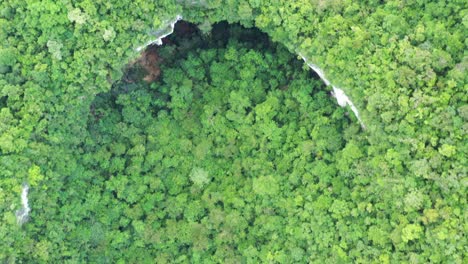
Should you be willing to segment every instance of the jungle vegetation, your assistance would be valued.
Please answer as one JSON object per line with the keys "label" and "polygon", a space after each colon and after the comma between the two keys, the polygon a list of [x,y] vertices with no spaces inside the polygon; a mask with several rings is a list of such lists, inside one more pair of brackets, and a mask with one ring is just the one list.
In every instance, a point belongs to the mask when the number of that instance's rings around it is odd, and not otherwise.
{"label": "jungle vegetation", "polygon": [[[250,0],[148,1],[31,1],[3,0],[0,5],[0,262],[9,263],[467,263],[467,217],[467,41],[468,11],[466,1],[393,0],[389,1]],[[348,107],[339,107],[330,89],[298,56],[299,52],[321,67],[333,84],[343,88],[359,110],[366,128],[362,128]],[[177,14],[184,18],[160,46],[151,45],[139,53],[136,48],[156,37]],[[24,209],[24,186],[28,186],[29,210]],[[20,212],[30,214],[21,222],[17,218]]]}

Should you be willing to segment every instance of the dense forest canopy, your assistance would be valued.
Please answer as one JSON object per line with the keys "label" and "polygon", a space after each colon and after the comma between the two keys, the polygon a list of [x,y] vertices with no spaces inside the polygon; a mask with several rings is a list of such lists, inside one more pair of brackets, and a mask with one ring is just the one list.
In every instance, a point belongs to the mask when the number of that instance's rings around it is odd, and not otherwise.
{"label": "dense forest canopy", "polygon": [[[467,237],[467,75],[467,36],[468,16],[466,1],[314,1],[211,0],[189,1],[29,1],[7,0],[0,2],[0,156],[0,261],[9,263],[339,263],[467,263]],[[300,57],[321,68],[333,86],[342,88],[357,107],[366,128],[362,128],[349,106],[340,108],[328,87]],[[174,31],[158,45],[145,45],[172,31],[171,25],[181,18]]]}

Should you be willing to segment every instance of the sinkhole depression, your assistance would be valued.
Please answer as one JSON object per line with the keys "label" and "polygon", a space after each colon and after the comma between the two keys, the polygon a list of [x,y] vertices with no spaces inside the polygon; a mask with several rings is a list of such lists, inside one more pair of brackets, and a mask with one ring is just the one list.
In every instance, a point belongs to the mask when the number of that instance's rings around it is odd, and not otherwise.
{"label": "sinkhole depression", "polygon": [[[168,194],[175,195],[187,187],[201,192],[205,188],[226,184],[226,176],[243,177],[257,177],[268,174],[269,181],[278,176],[277,182],[290,181],[300,185],[300,174],[294,173],[294,168],[298,167],[305,171],[318,164],[328,164],[336,162],[334,153],[342,149],[346,143],[346,137],[359,132],[360,126],[345,109],[338,106],[330,90],[316,73],[307,68],[303,62],[281,45],[271,41],[267,35],[254,28],[245,28],[237,24],[220,23],[201,29],[189,22],[181,21],[175,24],[174,32],[163,39],[159,45],[150,44],[141,52],[141,56],[127,65],[123,78],[114,84],[110,92],[98,95],[91,106],[88,122],[89,146],[87,152],[107,155],[99,161],[100,174],[108,176],[110,182],[116,181],[122,174],[155,176],[167,186]],[[121,192],[113,191],[115,197],[126,199],[127,188]],[[263,190],[252,190],[261,193],[272,191],[267,187]],[[258,157],[260,162],[252,163]]]}
{"label": "sinkhole depression", "polygon": [[[316,186],[318,191],[333,183],[340,187],[345,180],[337,177],[338,168],[349,166],[346,162],[340,163],[336,154],[342,150],[351,136],[359,133],[361,127],[345,109],[337,106],[329,87],[295,55],[281,45],[271,42],[267,35],[254,28],[248,29],[236,24],[218,23],[203,31],[192,24],[181,21],[175,25],[174,33],[162,40],[163,45],[151,45],[142,51],[142,56],[127,65],[123,78],[114,84],[110,92],[98,95],[91,106],[87,127],[87,139],[83,146],[83,155],[78,157],[89,180],[103,189],[100,209],[95,211],[94,222],[104,218],[122,232],[144,231],[145,244],[157,247],[160,256],[175,246],[180,254],[191,254],[192,250],[217,254],[213,242],[216,237],[231,236],[240,247],[249,241],[266,244],[270,235],[260,231],[264,214],[303,221],[288,215],[284,202],[292,197],[301,197],[310,191],[307,186]],[[102,233],[97,232],[93,241],[102,241]],[[173,235],[174,230],[188,233]],[[300,253],[306,249],[295,248]]]}

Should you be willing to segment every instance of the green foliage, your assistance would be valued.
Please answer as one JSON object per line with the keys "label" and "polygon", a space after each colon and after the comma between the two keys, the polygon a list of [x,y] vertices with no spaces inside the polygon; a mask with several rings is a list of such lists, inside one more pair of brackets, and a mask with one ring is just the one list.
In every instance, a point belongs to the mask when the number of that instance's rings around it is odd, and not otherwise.
{"label": "green foliage", "polygon": [[[1,262],[62,263],[267,263],[466,263],[466,217],[467,111],[466,1],[260,1],[256,0],[208,1],[23,1],[8,0],[0,2],[0,209],[2,220],[0,226]],[[171,37],[158,52],[162,59],[160,80],[152,84],[125,82],[123,67],[138,56],[134,49],[152,39],[177,14],[198,25],[203,32]],[[324,87],[292,53],[299,52],[322,68],[332,83],[343,88],[359,109],[368,130],[364,131],[349,118],[349,109],[339,109]],[[21,207],[21,184],[30,183],[31,220],[19,228],[13,213]],[[238,22],[251,29],[226,25]]]}
{"label": "green foliage", "polygon": [[199,187],[201,187],[209,183],[210,179],[207,171],[206,171],[201,168],[194,168],[191,173],[190,176],[190,178],[195,185]]}
{"label": "green foliage", "polygon": [[8,49],[0,49],[0,67],[12,66],[16,63],[16,59],[15,50],[11,48],[6,48]]}

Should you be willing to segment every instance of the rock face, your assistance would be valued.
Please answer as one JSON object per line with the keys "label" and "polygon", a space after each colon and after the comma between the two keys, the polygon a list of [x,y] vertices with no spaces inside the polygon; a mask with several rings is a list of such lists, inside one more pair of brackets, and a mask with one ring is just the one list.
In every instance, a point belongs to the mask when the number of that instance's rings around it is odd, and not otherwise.
{"label": "rock face", "polygon": [[353,103],[345,93],[343,90],[334,86],[333,87],[333,95],[336,99],[338,104],[342,107],[347,107],[345,106],[349,105],[354,114],[360,123],[361,127],[364,129],[366,128],[360,117],[359,113],[357,109]]}
{"label": "rock face", "polygon": [[156,35],[156,39],[152,41],[150,41],[144,45],[137,48],[135,50],[140,51],[150,45],[156,44],[157,45],[161,45],[163,44],[162,39],[173,33],[175,24],[180,20],[182,19],[182,15],[177,15],[175,18],[167,23],[166,26],[154,32],[154,35]]}
{"label": "rock face", "polygon": [[316,65],[308,61],[308,60],[305,56],[300,53],[297,54],[306,62],[306,63],[311,69],[315,71],[327,86],[332,85],[333,89],[332,95],[336,98],[337,102],[341,107],[346,107],[348,104],[358,120],[362,128],[365,129],[365,126],[360,117],[359,112],[355,105],[354,104],[345,93],[343,90],[333,85],[331,83],[325,76],[323,70]]}
{"label": "rock face", "polygon": [[22,187],[22,192],[21,196],[22,208],[20,209],[16,212],[17,222],[20,226],[21,225],[25,223],[29,220],[29,214],[31,210],[29,206],[28,195],[29,189],[29,185],[25,183]]}

